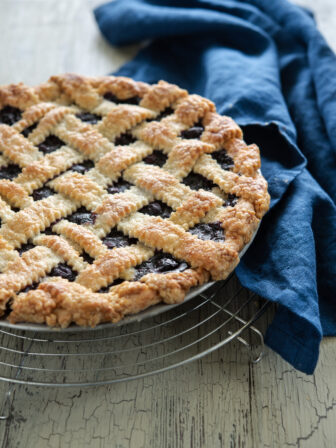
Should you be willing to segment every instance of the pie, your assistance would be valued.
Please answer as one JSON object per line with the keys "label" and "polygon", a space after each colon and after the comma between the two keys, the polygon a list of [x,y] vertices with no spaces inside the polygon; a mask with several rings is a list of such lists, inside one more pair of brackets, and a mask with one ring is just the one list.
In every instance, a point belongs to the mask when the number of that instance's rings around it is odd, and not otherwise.
{"label": "pie", "polygon": [[86,77],[73,74],[54,76],[35,88],[19,83],[0,87],[0,315],[12,323],[23,322],[44,323],[50,326],[66,327],[73,323],[82,326],[93,326],[105,322],[117,322],[126,315],[137,313],[159,302],[170,304],[182,302],[190,289],[207,282],[226,278],[239,262],[239,253],[250,240],[269,205],[267,183],[260,172],[260,154],[256,144],[247,145],[242,138],[242,131],[231,118],[217,114],[213,102],[164,81],[151,85],[123,77]]}

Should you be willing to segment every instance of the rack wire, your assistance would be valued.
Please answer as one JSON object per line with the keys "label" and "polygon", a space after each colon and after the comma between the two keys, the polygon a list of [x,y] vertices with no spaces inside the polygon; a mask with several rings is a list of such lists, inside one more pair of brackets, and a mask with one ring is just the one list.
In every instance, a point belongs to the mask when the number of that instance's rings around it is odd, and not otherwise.
{"label": "rack wire", "polygon": [[[74,386],[94,386],[125,381],[163,372],[201,358],[235,339],[241,343],[249,350],[253,362],[258,362],[262,356],[264,343],[262,333],[252,325],[264,311],[268,303],[240,286],[235,276],[231,275],[227,280],[217,283],[201,294],[168,311],[147,319],[121,326],[109,325],[87,331],[76,331],[76,328],[67,332],[52,330],[46,332],[26,331],[10,328],[0,328],[0,380],[12,383],[7,393],[0,419],[7,419],[6,405],[11,398],[12,387],[16,384],[59,387]],[[247,337],[243,336],[247,330],[251,334]],[[251,345],[250,340],[257,341]]]}

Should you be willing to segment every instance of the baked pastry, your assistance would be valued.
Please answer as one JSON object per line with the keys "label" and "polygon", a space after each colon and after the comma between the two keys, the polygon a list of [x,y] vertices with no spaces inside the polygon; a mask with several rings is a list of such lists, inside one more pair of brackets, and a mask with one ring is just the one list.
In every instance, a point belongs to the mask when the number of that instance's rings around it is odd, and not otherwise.
{"label": "baked pastry", "polygon": [[242,139],[242,131],[230,117],[217,115],[213,102],[163,81],[150,85],[122,77],[101,77],[91,78],[70,74],[52,77],[46,82],[34,88],[19,84],[0,87],[0,303],[1,315],[11,322],[31,322],[64,327],[72,323],[83,326],[94,326],[102,322],[114,322],[162,301],[169,304],[181,302],[190,288],[212,280],[224,279],[239,263],[239,252],[249,241],[269,205],[268,185],[260,172],[259,148],[254,144],[247,146]]}

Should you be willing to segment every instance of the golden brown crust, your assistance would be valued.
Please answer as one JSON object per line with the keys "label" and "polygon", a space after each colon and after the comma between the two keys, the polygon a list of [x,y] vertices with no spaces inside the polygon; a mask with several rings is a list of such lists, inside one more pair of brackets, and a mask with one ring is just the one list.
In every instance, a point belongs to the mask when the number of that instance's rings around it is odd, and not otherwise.
{"label": "golden brown crust", "polygon": [[186,90],[181,89],[175,85],[170,84],[164,81],[159,81],[159,83],[155,85],[150,86],[140,103],[142,107],[159,112],[170,106],[172,106],[177,100],[187,96],[188,94]]}
{"label": "golden brown crust", "polygon": [[215,112],[215,105],[210,101],[198,95],[190,95],[178,103],[178,107],[176,109],[175,113],[180,121],[187,126],[191,126],[199,121],[202,117],[206,117],[210,116],[211,112]]}
{"label": "golden brown crust", "polygon": [[218,148],[222,146],[227,142],[233,139],[242,139],[242,132],[238,125],[229,117],[225,116],[221,116],[213,112],[209,112],[205,117],[203,121],[205,129],[202,135],[202,140],[205,142],[210,143],[214,145]]}
{"label": "golden brown crust", "polygon": [[[12,180],[0,180],[0,308],[3,313],[9,300],[12,311],[8,317],[11,322],[27,321],[65,327],[71,324],[94,326],[103,322],[116,322],[128,314],[133,314],[161,301],[172,304],[181,302],[190,289],[206,282],[225,278],[239,262],[239,253],[250,240],[269,204],[266,181],[260,173],[260,154],[257,145],[245,145],[240,127],[230,118],[218,115],[213,102],[163,81],[153,86],[124,77],[103,76],[91,78],[72,74],[52,76],[47,82],[33,88],[20,84],[0,87],[0,108],[10,106],[20,109],[22,116],[12,127],[0,123],[0,166],[18,164],[22,172]],[[150,273],[135,281],[135,267],[152,257],[155,250],[161,250],[190,265],[184,272]],[[200,239],[187,230],[199,223],[221,223],[225,237],[223,243]],[[137,244],[108,249],[102,240],[111,230],[117,230],[130,238],[137,238]],[[183,183],[183,179],[192,172],[202,175],[216,186],[211,191],[193,190]],[[174,210],[167,219],[146,214],[141,209],[155,199],[162,201]],[[60,263],[67,263],[77,274],[74,282],[46,275]],[[91,222],[84,226],[68,221],[67,217],[82,206],[92,212]],[[37,146],[51,135],[57,136],[65,144],[53,152],[45,154]],[[212,155],[224,148],[235,163],[231,170],[223,169]],[[161,168],[142,161],[155,150],[161,150],[168,158]],[[205,127],[200,140],[182,138],[181,132],[197,124]],[[106,188],[121,177],[133,185],[124,192],[111,193]],[[34,201],[31,195],[35,190],[45,186],[54,190],[55,195]],[[69,170],[75,164],[84,163],[88,158],[95,166],[83,174]],[[84,123],[79,117],[82,112],[102,115],[99,124]],[[115,146],[114,141],[126,133],[139,141]],[[226,206],[227,194],[238,196],[235,206]],[[18,248],[28,242],[36,246],[19,254]],[[38,281],[38,287],[25,293],[21,290]],[[116,279],[129,279],[116,286],[109,286]],[[25,138],[21,133],[33,125],[34,129]],[[129,98],[138,105],[127,104]],[[108,287],[107,293],[96,292]],[[50,226],[51,234],[43,233]],[[93,259],[88,264],[87,254]]]}

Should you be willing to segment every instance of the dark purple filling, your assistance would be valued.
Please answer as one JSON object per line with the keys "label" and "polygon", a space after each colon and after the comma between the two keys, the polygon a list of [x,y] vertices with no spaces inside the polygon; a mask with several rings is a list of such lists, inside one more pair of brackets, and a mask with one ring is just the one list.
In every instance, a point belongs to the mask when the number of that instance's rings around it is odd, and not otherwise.
{"label": "dark purple filling", "polygon": [[194,190],[198,190],[201,188],[208,191],[211,191],[214,186],[215,188],[215,184],[210,180],[199,174],[192,172],[191,172],[183,179],[183,183],[188,186],[192,189]]}
{"label": "dark purple filling", "polygon": [[182,272],[190,267],[186,262],[178,260],[171,255],[167,253],[161,251],[157,251],[150,259],[142,263],[135,268],[135,273],[134,280],[139,280],[143,276],[150,273]]}
{"label": "dark purple filling", "polygon": [[21,110],[17,108],[10,106],[5,106],[4,108],[0,110],[0,123],[6,124],[8,125],[12,125],[16,122],[20,120],[22,116]]}
{"label": "dark purple filling", "polygon": [[116,182],[112,184],[114,185],[107,187],[107,189],[108,193],[113,194],[123,192],[130,188],[132,185],[126,181],[122,178],[121,178]]}
{"label": "dark purple filling", "polygon": [[19,166],[14,164],[9,164],[8,166],[0,168],[0,179],[6,179],[11,180],[13,179],[20,174],[21,170]]}
{"label": "dark purple filling", "polygon": [[225,149],[222,149],[222,150],[212,153],[212,156],[219,164],[224,170],[229,170],[234,167],[234,162],[232,158],[228,155]]}
{"label": "dark purple filling", "polygon": [[67,217],[68,220],[79,225],[84,225],[88,224],[93,225],[95,222],[96,218],[96,214],[88,211],[85,207],[80,207],[78,210],[71,215]]}
{"label": "dark purple filling", "polygon": [[141,100],[141,98],[137,96],[132,97],[125,99],[120,99],[116,97],[116,96],[109,92],[107,92],[104,96],[105,99],[112,102],[119,104],[129,104],[138,105]]}
{"label": "dark purple filling", "polygon": [[122,283],[124,280],[119,278],[119,279],[114,280],[113,283],[112,283],[105,287],[103,287],[97,292],[100,293],[108,293],[111,286],[115,286]]}
{"label": "dark purple filling", "polygon": [[40,283],[38,282],[36,282],[32,284],[27,286],[19,292],[25,293],[29,292],[31,290],[37,289],[37,287],[38,287]]}
{"label": "dark purple filling", "polygon": [[212,223],[204,223],[196,224],[193,228],[189,229],[189,232],[195,235],[199,238],[203,240],[211,240],[213,241],[220,242],[224,241],[225,237],[223,229],[220,222],[216,222]]}
{"label": "dark purple filling", "polygon": [[122,134],[118,137],[115,140],[114,144],[116,145],[123,146],[128,145],[135,142],[137,140],[132,135],[128,133],[123,133],[125,134]]}
{"label": "dark purple filling", "polygon": [[43,142],[38,145],[38,148],[45,154],[47,154],[55,151],[65,144],[64,142],[57,137],[53,135],[49,135]]}
{"label": "dark purple filling", "polygon": [[80,119],[82,121],[86,123],[95,124],[101,119],[101,116],[88,112],[83,112],[76,114],[76,117]]}
{"label": "dark purple filling", "polygon": [[82,257],[87,263],[92,264],[95,260],[95,259],[91,257],[88,253],[84,251],[81,255]]}
{"label": "dark purple filling", "polygon": [[144,158],[143,161],[144,163],[149,164],[155,165],[161,167],[165,164],[167,160],[167,156],[161,151],[157,150],[154,150],[153,153]]}
{"label": "dark purple filling", "polygon": [[33,191],[32,195],[34,200],[37,201],[44,199],[50,196],[55,194],[55,191],[50,188],[45,186],[45,187],[40,188]]}
{"label": "dark purple filling", "polygon": [[234,207],[237,203],[238,201],[238,197],[234,194],[228,194],[228,196],[224,204],[224,206],[230,206]]}
{"label": "dark purple filling", "polygon": [[202,134],[204,130],[204,128],[201,123],[197,123],[192,127],[188,129],[181,132],[181,138],[186,139],[199,139]]}
{"label": "dark purple filling", "polygon": [[152,119],[146,121],[159,121],[164,118],[174,113],[174,111],[171,107],[167,107],[167,108],[163,110],[160,114],[153,119]]}
{"label": "dark purple filling", "polygon": [[73,165],[71,168],[72,171],[79,172],[77,173],[83,174],[90,169],[94,167],[94,163],[90,160],[86,160],[81,163]]}
{"label": "dark purple filling", "polygon": [[74,281],[77,275],[77,273],[70,267],[65,263],[59,263],[58,265],[54,267],[48,275],[49,276],[58,276],[68,280],[69,281]]}
{"label": "dark purple filling", "polygon": [[160,216],[163,218],[169,218],[173,210],[173,209],[166,204],[158,200],[153,202],[152,202],[145,206],[140,209],[139,212],[150,215],[155,216]]}
{"label": "dark purple filling", "polygon": [[35,123],[30,126],[24,129],[24,130],[20,133],[26,137],[28,137],[29,134],[37,127],[38,123]]}
{"label": "dark purple filling", "polygon": [[133,238],[130,238],[119,231],[115,228],[111,230],[111,232],[101,241],[110,249],[112,249],[118,247],[125,247],[137,243],[137,239]]}
{"label": "dark purple filling", "polygon": [[18,250],[18,251],[20,255],[25,252],[35,247],[36,246],[30,243],[26,243],[22,245],[21,246]]}

